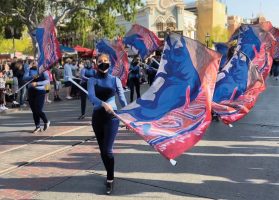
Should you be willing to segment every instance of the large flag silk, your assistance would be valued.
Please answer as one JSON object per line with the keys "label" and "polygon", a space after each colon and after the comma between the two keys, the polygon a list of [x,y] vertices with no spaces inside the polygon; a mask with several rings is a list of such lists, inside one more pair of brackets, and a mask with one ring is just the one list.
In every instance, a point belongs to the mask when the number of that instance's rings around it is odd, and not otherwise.
{"label": "large flag silk", "polygon": [[180,155],[185,151],[189,149],[200,140],[211,121],[211,103],[221,55],[207,48],[198,42],[174,33],[171,33],[166,39],[164,50],[158,71],[153,84],[141,97],[131,104],[122,109],[119,113],[119,117],[132,129],[159,152],[168,159],[172,159]]}
{"label": "large flag silk", "polygon": [[125,50],[122,42],[121,39],[115,40],[111,42],[107,40],[103,39],[97,43],[96,48],[99,54],[100,53],[104,53],[109,55],[111,64],[110,71],[111,74],[118,77],[121,81],[123,86],[126,86],[127,83],[129,66],[128,56]]}
{"label": "large flag silk", "polygon": [[213,109],[215,113],[217,113],[224,123],[229,124],[234,122],[244,117],[251,109],[254,106],[259,95],[265,88],[265,78],[267,77],[272,65],[272,48],[273,40],[271,34],[262,29],[260,25],[242,25],[236,35],[236,32],[232,38],[237,38],[238,41],[236,49],[233,56],[220,72],[218,74],[213,100]]}
{"label": "large flag silk", "polygon": [[124,44],[131,48],[136,53],[143,59],[145,59],[162,45],[162,43],[158,37],[151,31],[144,27],[137,24],[134,24],[130,30],[128,31],[123,40]]}
{"label": "large flag silk", "polygon": [[61,55],[59,43],[56,36],[55,27],[53,20],[51,16],[47,16],[43,21],[37,28],[36,31],[36,38],[38,46],[39,52],[38,66],[39,66],[41,72],[48,68],[60,59],[62,55]]}

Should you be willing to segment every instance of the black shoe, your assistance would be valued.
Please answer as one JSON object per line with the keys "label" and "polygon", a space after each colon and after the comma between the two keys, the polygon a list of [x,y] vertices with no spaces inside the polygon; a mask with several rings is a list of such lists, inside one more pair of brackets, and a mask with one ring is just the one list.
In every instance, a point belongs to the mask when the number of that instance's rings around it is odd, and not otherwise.
{"label": "black shoe", "polygon": [[58,95],[57,100],[58,101],[62,101],[62,100]]}
{"label": "black shoe", "polygon": [[54,100],[52,101],[58,101],[58,97],[54,97]]}
{"label": "black shoe", "polygon": [[45,131],[49,128],[50,124],[50,121],[48,121],[48,122],[44,124],[43,132],[44,131]]}
{"label": "black shoe", "polygon": [[77,118],[80,120],[81,120],[85,118],[85,115],[82,115]]}
{"label": "black shoe", "polygon": [[42,131],[40,127],[36,127],[33,131],[32,133],[42,132],[40,131]]}
{"label": "black shoe", "polygon": [[113,182],[106,182],[106,194],[109,195],[112,193],[113,189]]}

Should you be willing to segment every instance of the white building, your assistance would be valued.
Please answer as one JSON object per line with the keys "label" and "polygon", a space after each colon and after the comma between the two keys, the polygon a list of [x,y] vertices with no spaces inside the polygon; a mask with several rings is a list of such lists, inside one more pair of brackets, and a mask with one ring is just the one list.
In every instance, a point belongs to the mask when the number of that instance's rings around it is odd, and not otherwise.
{"label": "white building", "polygon": [[177,31],[185,36],[189,37],[196,40],[196,22],[197,16],[192,12],[185,10],[186,4],[181,0],[147,0],[145,7],[139,9],[134,22],[129,22],[125,20],[123,16],[117,16],[117,24],[125,27],[126,31],[130,29],[132,25],[136,23],[145,27],[152,31],[162,38],[164,37],[164,32],[168,30],[173,31]]}

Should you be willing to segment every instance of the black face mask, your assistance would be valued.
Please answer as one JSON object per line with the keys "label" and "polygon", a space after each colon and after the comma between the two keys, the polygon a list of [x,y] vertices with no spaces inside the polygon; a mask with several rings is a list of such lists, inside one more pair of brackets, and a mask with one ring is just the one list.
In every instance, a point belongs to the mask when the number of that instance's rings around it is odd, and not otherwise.
{"label": "black face mask", "polygon": [[110,66],[110,64],[108,63],[102,63],[98,65],[98,69],[102,70],[103,71],[107,70]]}

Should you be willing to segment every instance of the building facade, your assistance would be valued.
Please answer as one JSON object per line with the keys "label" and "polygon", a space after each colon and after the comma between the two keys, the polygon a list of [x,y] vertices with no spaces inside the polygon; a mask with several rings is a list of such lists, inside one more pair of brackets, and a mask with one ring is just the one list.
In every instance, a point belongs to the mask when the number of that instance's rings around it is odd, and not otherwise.
{"label": "building facade", "polygon": [[198,0],[193,2],[186,5],[185,10],[195,13],[197,16],[197,38],[200,42],[205,43],[208,36],[212,40],[220,42],[220,41],[228,39],[227,38],[227,6],[222,1],[218,0]]}
{"label": "building facade", "polygon": [[126,31],[127,31],[131,28],[132,24],[136,23],[145,27],[152,31],[162,38],[164,37],[164,32],[171,31],[176,31],[183,34],[183,35],[191,38],[196,40],[196,24],[197,16],[192,12],[190,12],[184,9],[186,5],[182,0],[147,0],[146,4],[143,8],[139,9],[134,22],[127,22],[123,16],[117,16],[117,24],[125,27]]}
{"label": "building facade", "polygon": [[242,23],[243,24],[256,24],[261,23],[266,21],[266,18],[264,16],[260,15],[258,17],[249,19],[243,19],[242,17],[238,16],[228,16],[228,26],[229,38],[236,30],[236,29],[240,27]]}
{"label": "building facade", "polygon": [[244,23],[244,19],[242,17],[238,16],[228,16],[228,27],[229,37],[239,28],[242,23]]}

